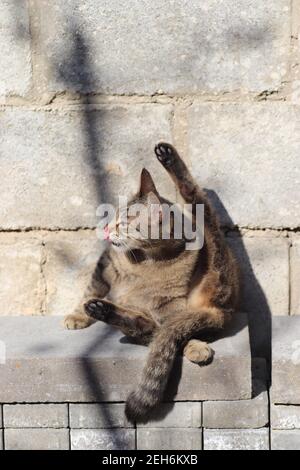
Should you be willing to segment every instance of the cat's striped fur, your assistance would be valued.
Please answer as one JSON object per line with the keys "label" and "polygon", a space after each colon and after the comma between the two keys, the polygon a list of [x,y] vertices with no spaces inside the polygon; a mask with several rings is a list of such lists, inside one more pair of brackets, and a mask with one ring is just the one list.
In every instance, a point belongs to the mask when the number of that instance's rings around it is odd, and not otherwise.
{"label": "cat's striped fur", "polygon": [[[66,318],[65,323],[68,328],[81,328],[87,326],[95,319],[103,321],[117,327],[125,334],[145,344],[150,344],[149,356],[138,387],[129,395],[126,406],[126,414],[130,420],[140,420],[161,400],[177,353],[182,347],[186,357],[194,362],[203,363],[211,359],[213,352],[208,344],[195,338],[200,334],[202,339],[205,332],[222,329],[230,319],[237,306],[239,295],[239,278],[237,265],[231,252],[226,243],[214,212],[205,194],[194,181],[188,169],[171,144],[159,143],[155,149],[156,156],[171,176],[184,201],[191,204],[205,204],[204,247],[200,250],[185,250],[185,240],[176,240],[171,236],[171,240],[131,240],[129,234],[126,243],[130,250],[110,247],[99,260],[91,283],[78,310]],[[144,169],[141,176],[140,190],[133,200],[149,205],[149,196],[154,195],[161,201],[169,203],[158,194],[154,183],[149,173]],[[112,234],[112,241],[118,241],[118,232]]]}

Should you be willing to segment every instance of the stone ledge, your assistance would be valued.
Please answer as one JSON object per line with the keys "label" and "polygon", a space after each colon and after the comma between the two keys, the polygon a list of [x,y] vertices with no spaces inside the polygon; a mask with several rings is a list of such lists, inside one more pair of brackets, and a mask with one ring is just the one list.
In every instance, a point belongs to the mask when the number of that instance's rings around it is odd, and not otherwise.
{"label": "stone ledge", "polygon": [[[138,380],[147,355],[147,348],[127,343],[125,338],[118,332],[100,322],[87,329],[79,331],[67,331],[61,326],[62,318],[56,317],[1,317],[0,322],[0,340],[4,342],[6,347],[6,363],[1,365],[0,403],[25,402],[87,402],[124,401]],[[212,363],[205,367],[200,367],[184,359],[178,358],[166,398],[178,401],[193,400],[235,400],[251,398],[252,389],[251,376],[251,360],[248,329],[245,315],[239,314],[225,337],[211,344],[215,352],[215,357]]]}
{"label": "stone ledge", "polygon": [[289,317],[274,317],[272,321],[273,325],[272,346],[272,381],[271,400],[273,404],[283,404],[300,405],[300,317]]}

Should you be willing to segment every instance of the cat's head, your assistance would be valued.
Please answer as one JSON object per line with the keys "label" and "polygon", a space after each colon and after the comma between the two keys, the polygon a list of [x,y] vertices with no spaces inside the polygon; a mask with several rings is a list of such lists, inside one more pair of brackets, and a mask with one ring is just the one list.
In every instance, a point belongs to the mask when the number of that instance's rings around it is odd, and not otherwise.
{"label": "cat's head", "polygon": [[133,250],[141,250],[150,251],[159,248],[169,248],[176,247],[183,241],[174,237],[174,219],[176,215],[168,210],[173,204],[161,196],[158,192],[150,173],[144,168],[141,173],[139,190],[129,203],[125,210],[118,210],[114,219],[105,229],[106,233],[106,239],[110,241],[114,249],[122,251]]}

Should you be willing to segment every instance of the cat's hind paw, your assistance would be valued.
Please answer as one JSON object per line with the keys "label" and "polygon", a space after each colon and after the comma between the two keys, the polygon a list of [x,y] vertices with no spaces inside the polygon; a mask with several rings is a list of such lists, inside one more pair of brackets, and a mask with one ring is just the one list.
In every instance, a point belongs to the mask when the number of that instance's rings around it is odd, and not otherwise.
{"label": "cat's hind paw", "polygon": [[214,350],[205,342],[199,340],[193,339],[188,342],[184,349],[184,356],[192,362],[202,365],[209,364],[213,359],[214,354]]}
{"label": "cat's hind paw", "polygon": [[167,168],[171,166],[173,164],[174,160],[176,157],[177,153],[173,146],[170,144],[162,142],[160,142],[155,146],[154,151],[157,157],[157,158],[163,166]]}

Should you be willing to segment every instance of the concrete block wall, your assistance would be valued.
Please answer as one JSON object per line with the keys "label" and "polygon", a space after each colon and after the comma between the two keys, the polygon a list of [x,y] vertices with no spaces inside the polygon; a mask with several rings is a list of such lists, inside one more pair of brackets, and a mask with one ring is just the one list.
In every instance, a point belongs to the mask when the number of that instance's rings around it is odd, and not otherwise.
{"label": "concrete block wall", "polygon": [[[296,0],[237,0],[233,2],[176,0],[165,1],[129,0],[123,6],[116,0],[65,0],[29,0],[25,1],[3,0],[0,6],[1,27],[0,32],[0,172],[2,176],[0,188],[0,316],[55,316],[70,313],[77,303],[95,263],[103,248],[96,236],[96,209],[101,202],[116,202],[118,194],[128,195],[136,189],[140,169],[145,166],[152,172],[162,193],[171,199],[177,198],[174,188],[154,158],[153,147],[160,140],[168,140],[176,145],[202,186],[206,188],[219,213],[224,231],[240,262],[244,280],[244,290],[241,309],[248,312],[253,356],[270,356],[271,316],[296,316],[300,314],[299,162],[300,146],[300,84],[299,49],[300,3]],[[225,447],[236,445],[236,436],[244,435],[244,447],[255,438],[258,446],[266,446],[266,427],[262,424],[236,431],[237,422],[231,421],[231,428],[188,428],[193,442],[198,446],[200,430],[202,446],[215,445],[216,439]],[[293,383],[273,403],[273,412],[284,413],[299,405]],[[295,422],[292,428],[273,428],[272,443],[279,442],[290,434],[292,442],[299,431]],[[66,428],[53,428],[49,427],[53,446],[66,444]],[[292,376],[275,368],[272,392]],[[198,401],[204,402],[203,413],[213,398],[211,388]],[[236,401],[231,389],[226,389],[230,375],[225,380],[226,400]],[[18,440],[18,428],[9,428],[4,434]],[[238,362],[231,358],[231,366],[238,377]],[[77,442],[82,442],[81,429],[74,428]],[[154,441],[163,432],[159,429],[152,433]],[[186,393],[188,384],[183,380],[181,393]],[[128,440],[132,438],[132,429],[125,429]],[[150,431],[141,427],[140,439]],[[99,440],[110,442],[108,432]],[[285,360],[283,370],[290,370],[290,364]],[[242,379],[239,386],[247,399]],[[29,387],[21,392],[30,394],[34,391]],[[69,390],[59,390],[68,397]],[[125,438],[121,427],[120,441]],[[35,426],[28,433],[35,434]],[[41,434],[48,435],[47,428]]]}
{"label": "concrete block wall", "polygon": [[267,355],[269,336],[259,325],[270,325],[270,315],[293,315],[299,313],[299,256],[297,231],[299,227],[298,190],[299,186],[300,94],[298,37],[300,8],[297,0],[238,0],[234,2],[173,0],[165,2],[128,0],[123,6],[117,1],[76,1],[31,0],[21,2],[6,0],[1,2],[0,61],[0,171],[1,175],[0,242],[1,261],[0,284],[1,315],[60,315],[71,312],[78,300],[102,247],[96,237],[96,209],[101,202],[115,201],[120,193],[127,195],[136,189],[139,172],[144,165],[152,171],[162,193],[172,199],[177,198],[173,186],[154,158],[153,147],[158,140],[169,140],[177,146],[202,186],[206,187],[219,212],[224,228],[240,260],[246,280],[242,308],[250,313],[250,334],[255,355]]}

